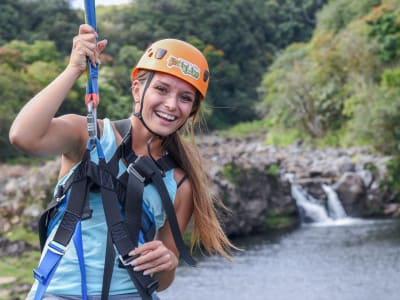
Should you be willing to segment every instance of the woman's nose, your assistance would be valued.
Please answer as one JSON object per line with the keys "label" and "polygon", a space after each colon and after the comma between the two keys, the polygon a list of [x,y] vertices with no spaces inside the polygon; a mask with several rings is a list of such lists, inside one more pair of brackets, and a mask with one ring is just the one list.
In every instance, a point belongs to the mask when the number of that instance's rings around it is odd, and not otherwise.
{"label": "woman's nose", "polygon": [[177,96],[173,94],[169,94],[164,103],[165,107],[166,107],[170,110],[174,110],[176,108],[177,104]]}

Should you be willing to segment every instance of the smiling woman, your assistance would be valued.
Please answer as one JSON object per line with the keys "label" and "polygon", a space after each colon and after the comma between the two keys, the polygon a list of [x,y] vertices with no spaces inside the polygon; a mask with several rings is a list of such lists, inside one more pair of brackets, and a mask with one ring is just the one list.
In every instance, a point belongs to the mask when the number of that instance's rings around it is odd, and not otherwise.
{"label": "smiling woman", "polygon": [[[210,79],[208,65],[204,54],[189,43],[175,39],[166,39],[155,42],[144,53],[131,73],[132,97],[135,104],[133,112],[127,111],[128,119],[111,122],[108,118],[97,120],[91,113],[91,118],[74,114],[55,116],[73,85],[87,69],[87,64],[94,65],[107,45],[107,40],[97,40],[98,35],[94,28],[87,24],[82,24],[73,42],[70,60],[64,71],[22,108],[13,123],[9,135],[12,144],[32,155],[62,155],[61,166],[54,199],[42,216],[39,231],[43,251],[39,266],[34,272],[36,279],[27,299],[108,299],[116,300],[131,299],[158,300],[156,292],[168,288],[172,283],[180,257],[190,265],[197,264],[181,238],[193,217],[191,248],[200,245],[208,254],[217,253],[230,259],[229,249],[234,248],[221,228],[216,211],[216,205],[222,204],[212,193],[210,178],[205,170],[194,139],[194,126],[206,95]],[[103,278],[99,280],[98,275],[103,273]],[[187,134],[189,139],[183,138],[183,134]]]}

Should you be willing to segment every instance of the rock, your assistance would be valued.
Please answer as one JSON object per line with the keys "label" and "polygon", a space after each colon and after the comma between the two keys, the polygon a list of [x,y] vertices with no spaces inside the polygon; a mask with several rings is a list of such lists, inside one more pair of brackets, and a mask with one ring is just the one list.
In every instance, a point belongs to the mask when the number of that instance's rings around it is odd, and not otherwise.
{"label": "rock", "polygon": [[15,277],[0,277],[0,286],[5,285],[12,284],[10,283],[15,283],[17,280],[17,278]]}
{"label": "rock", "polygon": [[364,215],[365,204],[366,196],[366,188],[364,183],[363,178],[356,173],[350,172],[345,172],[334,187],[340,199],[345,210],[348,215],[355,216],[359,217]]}

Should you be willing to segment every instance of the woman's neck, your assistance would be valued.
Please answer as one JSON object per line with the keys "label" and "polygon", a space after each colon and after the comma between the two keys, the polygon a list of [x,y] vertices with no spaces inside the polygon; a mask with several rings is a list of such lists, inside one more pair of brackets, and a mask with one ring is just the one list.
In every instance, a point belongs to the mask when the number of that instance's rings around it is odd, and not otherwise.
{"label": "woman's neck", "polygon": [[131,117],[132,131],[132,148],[137,155],[142,156],[149,156],[148,149],[147,145],[151,139],[150,146],[150,151],[152,156],[157,159],[161,157],[163,154],[162,144],[162,140],[157,136],[155,136],[145,128],[138,118],[134,116]]}

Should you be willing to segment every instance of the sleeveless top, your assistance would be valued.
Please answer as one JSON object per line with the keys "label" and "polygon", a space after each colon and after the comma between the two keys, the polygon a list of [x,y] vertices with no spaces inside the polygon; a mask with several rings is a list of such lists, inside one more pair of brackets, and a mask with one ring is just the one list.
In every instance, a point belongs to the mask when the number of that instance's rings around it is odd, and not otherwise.
{"label": "sleeveless top", "polygon": [[[107,233],[107,227],[100,193],[90,193],[89,198],[90,207],[93,211],[91,219],[82,220],[82,236],[86,271],[87,289],[88,295],[101,295]],[[81,287],[81,281],[79,265],[74,244],[71,239],[70,244],[55,273],[45,293],[67,295],[80,295]],[[155,221],[156,232],[164,225],[166,218],[166,214],[163,208],[161,200],[157,190],[153,184],[149,184],[144,187],[143,201]],[[117,254],[115,260],[110,289],[110,295],[128,294],[137,292],[126,270],[118,267],[119,261]],[[104,119],[104,125],[103,134],[100,141],[102,147],[107,161],[110,160],[117,148],[116,140],[111,123],[109,119]],[[174,201],[177,189],[177,185],[174,179],[174,171],[173,169],[166,172],[164,179],[163,179],[169,193],[170,197]],[[47,238],[46,244],[51,241],[58,227],[60,221],[59,219]],[[71,175],[76,166],[71,171],[58,181],[57,186],[63,184]],[[91,155],[91,160],[98,164],[97,149],[93,149]],[[37,282],[35,282],[30,291],[29,296],[35,295],[37,287]],[[118,169],[120,174],[127,168],[121,161]],[[45,251],[43,251],[41,259],[43,259]]]}

